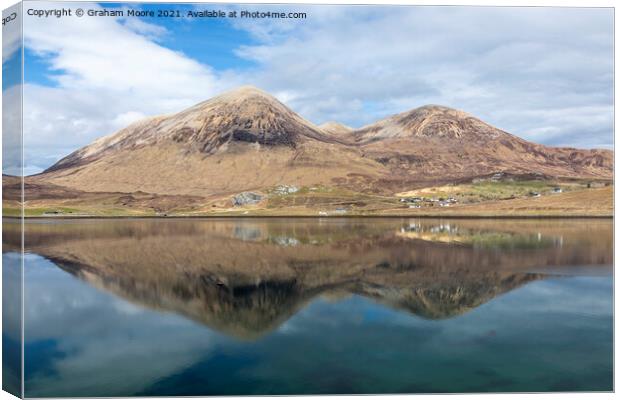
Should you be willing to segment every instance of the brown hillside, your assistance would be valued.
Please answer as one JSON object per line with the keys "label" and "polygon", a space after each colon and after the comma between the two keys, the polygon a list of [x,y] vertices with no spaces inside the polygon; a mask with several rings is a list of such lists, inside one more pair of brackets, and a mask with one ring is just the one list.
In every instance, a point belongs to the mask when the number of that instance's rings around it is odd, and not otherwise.
{"label": "brown hillside", "polygon": [[517,175],[534,173],[555,178],[590,178],[611,179],[613,172],[613,152],[608,150],[585,150],[549,147],[529,142],[491,126],[461,111],[439,106],[424,106],[411,111],[395,115],[353,132],[356,141],[362,148],[365,155],[386,165],[391,170],[391,179],[398,182],[413,178],[424,182],[451,181],[500,171]]}
{"label": "brown hillside", "polygon": [[528,142],[491,126],[463,112],[440,106],[427,106],[393,116],[352,132],[341,124],[331,123],[318,127],[299,116],[269,94],[252,87],[242,87],[175,114],[149,118],[131,125],[112,135],[104,137],[62,159],[43,173],[28,178],[28,182],[37,185],[52,185],[85,192],[127,193],[142,192],[166,195],[198,196],[208,199],[224,199],[244,191],[266,192],[278,185],[302,187],[322,186],[390,196],[413,188],[465,180],[498,172],[550,178],[611,180],[613,168],[613,152],[606,150],[584,150],[548,147]]}
{"label": "brown hillside", "polygon": [[346,125],[334,121],[330,121],[320,125],[319,128],[324,132],[330,135],[338,137],[346,137],[350,135],[354,130],[354,129]]}

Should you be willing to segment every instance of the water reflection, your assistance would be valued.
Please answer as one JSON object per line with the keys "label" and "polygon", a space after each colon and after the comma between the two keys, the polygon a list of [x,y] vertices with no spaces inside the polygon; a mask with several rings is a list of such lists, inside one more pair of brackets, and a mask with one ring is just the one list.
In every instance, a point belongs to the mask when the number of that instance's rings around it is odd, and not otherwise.
{"label": "water reflection", "polygon": [[[609,274],[612,261],[610,220],[444,220],[344,219],[340,220],[217,219],[213,220],[108,220],[35,221],[26,225],[25,251],[40,255],[80,279],[141,306],[177,313],[217,330],[243,339],[254,339],[273,331],[318,296],[339,298],[356,295],[429,319],[443,319],[463,314],[506,292],[552,275]],[[7,224],[5,231],[5,251],[18,244],[18,225]]]}
{"label": "water reflection", "polygon": [[[613,378],[612,347],[612,223],[608,220],[541,220],[277,219],[213,219],[205,220],[28,220],[25,233],[24,372],[26,397],[166,395],[281,394],[611,390]],[[19,225],[5,220],[3,254],[5,266],[20,253]]]}

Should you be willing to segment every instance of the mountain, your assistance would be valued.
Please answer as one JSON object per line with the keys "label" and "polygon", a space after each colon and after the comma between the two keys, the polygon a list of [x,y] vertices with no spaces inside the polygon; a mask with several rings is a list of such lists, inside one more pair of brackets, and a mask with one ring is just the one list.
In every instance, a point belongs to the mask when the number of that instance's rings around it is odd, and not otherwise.
{"label": "mountain", "polygon": [[357,142],[371,142],[385,139],[422,138],[441,138],[446,141],[467,139],[486,140],[495,139],[507,134],[475,118],[464,112],[446,107],[434,105],[426,105],[400,114],[394,115],[362,128],[354,132]]}
{"label": "mountain", "polygon": [[[443,106],[427,105],[407,112],[391,116],[353,132],[356,143],[362,148],[365,155],[389,167],[393,179],[398,180],[413,178],[419,182],[452,181],[499,172],[520,175],[534,174],[555,178],[592,178],[611,179],[613,169],[613,152],[609,150],[585,150],[544,146],[527,141],[492,126],[464,112]],[[418,172],[412,176],[411,171]]]}
{"label": "mountain", "polygon": [[[316,126],[291,110],[272,96],[254,87],[242,87],[218,96],[175,114],[153,117],[134,123],[112,135],[101,138],[62,159],[42,173],[28,178],[28,182],[44,191],[44,187],[62,188],[89,193],[144,193],[168,196],[192,196],[207,200],[229,202],[232,196],[248,191],[264,193],[283,185],[389,196],[416,188],[469,181],[501,172],[511,176],[535,177],[539,179],[566,179],[611,180],[613,172],[613,152],[608,150],[588,150],[549,147],[529,142],[494,127],[464,112],[442,106],[430,105],[392,116],[356,130],[335,122]],[[337,205],[335,196],[330,204]]]}
{"label": "mountain", "polygon": [[318,128],[289,109],[275,98],[254,87],[245,86],[198,104],[180,113],[169,116],[149,118],[135,123],[112,135],[104,137],[64,158],[51,167],[46,172],[57,170],[84,164],[114,153],[173,142],[185,145],[189,149],[208,154],[213,154],[231,142],[244,142],[272,146],[283,146],[294,148],[301,143],[311,140],[329,142],[329,138]]}
{"label": "mountain", "polygon": [[319,125],[319,128],[324,132],[331,135],[338,137],[346,136],[353,132],[354,129],[346,125],[334,121],[330,121],[323,124]]}
{"label": "mountain", "polygon": [[382,173],[380,165],[362,157],[358,148],[345,145],[343,141],[327,134],[289,109],[271,95],[252,87],[242,87],[216,97],[173,115],[152,117],[132,124],[114,134],[101,138],[60,160],[33,180],[91,192],[129,192],[142,191],[151,193],[211,196],[230,194],[248,190],[258,190],[281,184],[302,186],[315,185],[346,179],[349,173],[370,175]]}

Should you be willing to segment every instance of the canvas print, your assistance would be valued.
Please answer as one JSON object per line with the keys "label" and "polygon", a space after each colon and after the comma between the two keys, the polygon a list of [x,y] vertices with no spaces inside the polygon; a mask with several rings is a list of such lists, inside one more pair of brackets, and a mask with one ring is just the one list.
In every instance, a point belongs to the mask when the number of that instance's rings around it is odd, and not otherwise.
{"label": "canvas print", "polygon": [[25,1],[3,11],[3,389],[21,397],[79,397],[526,392],[609,392],[613,390],[613,222],[614,16],[612,8],[498,7],[200,3],[192,4],[45,2]]}

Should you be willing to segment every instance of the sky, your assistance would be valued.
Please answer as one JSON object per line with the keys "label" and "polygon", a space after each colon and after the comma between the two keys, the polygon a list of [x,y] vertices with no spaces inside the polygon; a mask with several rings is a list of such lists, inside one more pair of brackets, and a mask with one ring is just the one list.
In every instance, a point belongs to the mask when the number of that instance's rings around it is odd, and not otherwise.
{"label": "sky", "polygon": [[[427,104],[438,104],[461,109],[495,126],[526,139],[548,145],[587,148],[613,148],[613,9],[564,8],[355,6],[217,5],[174,5],[165,7],[182,13],[195,9],[298,11],[307,13],[306,19],[228,19],[76,17],[52,18],[25,17],[24,125],[25,175],[40,172],[71,152],[146,116],[176,112],[239,85],[254,85],[270,93],[316,125],[333,120],[358,128],[387,116]],[[158,9],[162,5],[81,4],[83,9]],[[26,7],[53,8],[62,3],[26,3]],[[74,3],[63,6],[77,8]]]}

